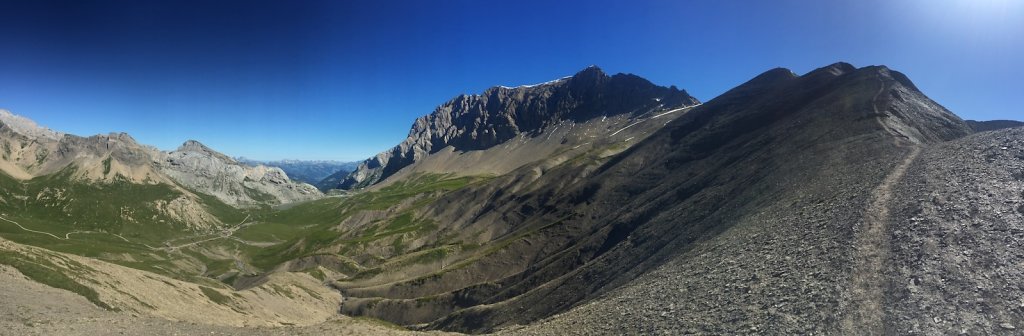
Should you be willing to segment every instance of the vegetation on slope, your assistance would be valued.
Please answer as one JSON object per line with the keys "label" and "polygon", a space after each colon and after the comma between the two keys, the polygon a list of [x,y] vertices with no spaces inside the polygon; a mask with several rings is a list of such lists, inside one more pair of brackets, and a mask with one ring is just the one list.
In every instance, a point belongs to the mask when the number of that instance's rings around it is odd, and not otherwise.
{"label": "vegetation on slope", "polygon": [[[97,292],[91,288],[81,284],[62,272],[60,268],[45,258],[27,255],[19,252],[11,251],[0,251],[0,264],[8,265],[15,268],[25,276],[39,283],[55,288],[67,290],[80,295],[99,307],[109,310],[115,310],[114,308],[101,301]],[[84,271],[86,266],[72,262],[73,268]]]}

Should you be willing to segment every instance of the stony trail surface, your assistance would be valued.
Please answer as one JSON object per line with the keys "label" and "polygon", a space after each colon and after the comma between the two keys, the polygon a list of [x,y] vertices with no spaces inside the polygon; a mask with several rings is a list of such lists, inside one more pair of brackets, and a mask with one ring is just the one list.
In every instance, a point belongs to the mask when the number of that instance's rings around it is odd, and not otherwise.
{"label": "stony trail surface", "polygon": [[927,147],[908,170],[906,176],[894,189],[890,227],[887,233],[891,237],[890,266],[886,281],[886,334],[913,334],[936,335],[944,334],[989,335],[1019,334],[1024,325],[1024,225],[1024,127],[976,134],[957,140]]}
{"label": "stony trail surface", "polygon": [[908,169],[921,152],[920,148],[914,147],[906,157],[886,178],[883,182],[872,194],[872,200],[867,210],[863,226],[856,233],[855,240],[856,244],[855,261],[850,291],[851,297],[841,327],[844,334],[852,334],[863,333],[877,335],[884,334],[883,315],[885,299],[884,294],[886,262],[889,256],[890,244],[887,225],[890,218],[890,204],[892,200],[894,187],[905,175]]}

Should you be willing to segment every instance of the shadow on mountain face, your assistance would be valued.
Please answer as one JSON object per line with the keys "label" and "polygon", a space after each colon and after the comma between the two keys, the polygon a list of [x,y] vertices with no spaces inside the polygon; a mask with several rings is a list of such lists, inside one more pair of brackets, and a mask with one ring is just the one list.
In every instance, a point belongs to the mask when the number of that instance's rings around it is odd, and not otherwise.
{"label": "shadow on mountain face", "polygon": [[[433,212],[438,218],[451,219],[452,229],[467,230],[482,227],[499,227],[511,237],[498,252],[470,261],[463,272],[453,271],[417,282],[418,291],[400,282],[381,287],[349,289],[355,296],[384,298],[371,307],[349,306],[349,313],[371,315],[405,324],[430,322],[429,328],[481,333],[512,324],[524,324],[555,314],[602,295],[669,261],[686,257],[698,245],[730,235],[738,226],[758,226],[749,219],[779,208],[802,212],[803,202],[831,204],[830,209],[790,223],[789,229],[822,230],[809,238],[840,243],[838,249],[807,264],[844,279],[852,227],[861,217],[870,189],[880,183],[908,146],[953,139],[972,132],[964,122],[920,93],[903,75],[883,67],[856,68],[840,62],[799,77],[786,69],[772,69],[676,119],[641,143],[591,169],[565,164],[531,180],[528,167],[486,185],[453,193],[437,203],[474,205],[454,210],[438,205]],[[835,302],[840,294],[832,292],[806,302]],[[414,301],[417,307],[430,306],[419,314],[400,316]],[[791,215],[782,213],[760,220],[774,222]],[[719,254],[700,258],[729,258]],[[431,297],[429,305],[417,298]],[[529,235],[512,235],[530,229]]]}

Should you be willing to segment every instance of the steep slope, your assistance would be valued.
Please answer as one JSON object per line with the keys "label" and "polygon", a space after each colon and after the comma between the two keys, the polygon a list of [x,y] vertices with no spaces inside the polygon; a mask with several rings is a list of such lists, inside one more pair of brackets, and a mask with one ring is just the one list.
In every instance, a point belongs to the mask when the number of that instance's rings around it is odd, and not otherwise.
{"label": "steep slope", "polygon": [[1020,253],[1024,238],[1024,129],[1016,128],[982,133],[926,148],[908,170],[907,176],[894,189],[895,198],[891,205],[893,214],[888,233],[892,242],[891,263],[885,270],[884,322],[887,332],[895,334],[1012,334],[1024,326],[1024,312],[1019,299],[1024,293],[1019,285],[1024,281],[1024,255]]}
{"label": "steep slope", "polygon": [[[690,277],[675,277],[687,285],[658,287],[676,291],[629,298],[599,305],[603,310],[651,312],[666,294],[688,302],[676,302],[674,315],[696,320],[705,332],[739,332],[743,327],[773,327],[802,332],[837,330],[840,321],[830,316],[844,317],[871,295],[851,295],[834,284],[835,278],[853,282],[851,266],[855,260],[878,260],[857,242],[868,242],[873,237],[862,228],[877,187],[890,178],[914,147],[961,137],[973,131],[960,119],[926,97],[904,75],[883,67],[856,68],[840,63],[798,76],[782,68],[767,72],[697,108],[689,110],[635,146],[609,158],[596,155],[537,170],[527,166],[473,187],[450,192],[415,214],[436,221],[445,240],[482,247],[449,254],[435,269],[378,275],[370,278],[337,282],[347,298],[342,312],[369,315],[407,324],[431,322],[429,327],[474,332],[512,324],[525,324],[599,297],[662,265],[685,267]],[[605,320],[597,324],[640,330],[647,321],[628,314],[612,316],[596,314]],[[776,320],[766,310],[782,296],[791,303],[782,310],[788,318]],[[738,326],[719,322],[741,319],[750,325]],[[806,291],[788,288],[794,283],[807,283]],[[743,292],[756,285],[763,295]],[[668,323],[671,327],[693,326],[693,323]],[[779,256],[765,265],[763,255]],[[844,308],[830,311],[821,307],[841,305]],[[874,265],[852,266],[860,272]],[[740,290],[722,283],[748,286]]]}
{"label": "steep slope", "polygon": [[[914,149],[919,155],[905,157],[887,177],[899,172],[902,178],[885,180],[873,191],[886,191],[888,202],[879,202],[876,194],[865,207],[873,212],[879,206],[889,214],[875,237],[888,244],[874,279],[879,307],[871,324],[855,324],[851,333],[864,333],[871,328],[879,334],[1013,334],[1024,322],[1019,303],[1021,274],[1019,250],[1024,230],[1024,208],[1020,199],[1024,191],[1024,131],[1019,128],[986,132]],[[826,293],[841,297],[848,287],[842,283],[830,285],[820,277],[829,275],[826,269],[841,267],[813,261],[830,259],[820,255],[839,251],[852,242],[806,239],[820,234],[792,224],[802,222],[803,213],[790,221],[753,223],[734,233],[725,233],[672,262],[613,293],[537,325],[510,331],[516,334],[554,335],[571,331],[584,333],[645,328],[672,333],[687,331],[724,333],[765,331],[789,333],[812,330],[816,324],[832,324],[850,312],[833,308],[840,300],[807,303],[808,297]],[[831,203],[777,210],[779,214],[799,209],[808,214],[835,208]],[[762,258],[772,277],[765,277],[747,258]],[[780,251],[776,245],[794,245],[783,239],[788,235],[798,235],[801,246]],[[750,307],[750,300],[767,295],[776,297],[766,305]],[[735,289],[730,293],[705,294],[709,286],[723,286]],[[764,286],[776,274],[789,283]],[[826,325],[816,329],[829,333],[842,328]],[[659,302],[634,299],[659,296]],[[714,271],[725,265],[735,273]],[[807,314],[806,310],[824,310],[817,316]],[[824,221],[814,228],[834,226]],[[813,262],[810,267],[793,265]],[[624,314],[635,322],[617,316]]]}
{"label": "steep slope", "polygon": [[[635,118],[654,111],[668,111],[698,104],[697,100],[681,90],[657,86],[637,76],[628,74],[607,75],[598,68],[591,66],[572,76],[540,84],[515,87],[495,87],[487,90],[480,95],[461,95],[441,105],[432,113],[416,120],[406,140],[395,147],[361,163],[338,187],[342,189],[361,188],[375,184],[432,155],[445,151],[444,158],[437,159],[419,172],[452,173],[472,170],[469,174],[503,174],[523,165],[548,156],[558,150],[584,144],[592,137],[608,128],[618,129],[636,122]],[[554,142],[530,140],[551,140],[552,132],[558,128],[578,128],[572,134],[555,137]],[[504,145],[504,149],[485,154],[478,152]],[[606,124],[592,122],[598,119]],[[467,152],[477,155],[464,156]]]}

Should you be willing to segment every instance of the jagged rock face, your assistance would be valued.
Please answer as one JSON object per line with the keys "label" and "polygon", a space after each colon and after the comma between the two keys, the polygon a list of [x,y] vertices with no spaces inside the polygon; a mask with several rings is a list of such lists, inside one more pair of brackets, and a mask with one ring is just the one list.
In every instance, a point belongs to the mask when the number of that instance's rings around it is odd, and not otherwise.
{"label": "jagged rock face", "polygon": [[337,186],[342,189],[359,188],[375,184],[424,157],[449,146],[458,151],[468,151],[486,149],[502,143],[522,134],[535,136],[561,121],[580,122],[599,117],[645,112],[656,106],[675,107],[695,105],[700,103],[684,91],[655,85],[644,79],[630,74],[607,75],[597,67],[589,67],[573,76],[537,85],[514,87],[493,87],[478,95],[461,95],[441,105],[431,114],[418,118],[414,123],[406,140],[391,149],[365,161]]}
{"label": "jagged rock face", "polygon": [[282,169],[274,167],[244,165],[225,155],[210,149],[197,141],[189,140],[173,152],[161,153],[160,170],[189,189],[214,196],[228,204],[239,206],[254,206],[264,204],[277,204],[316,199],[322,197],[322,193],[310,184],[292,182]]}

